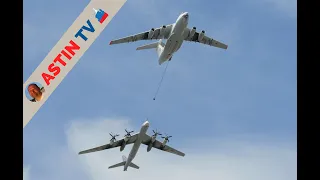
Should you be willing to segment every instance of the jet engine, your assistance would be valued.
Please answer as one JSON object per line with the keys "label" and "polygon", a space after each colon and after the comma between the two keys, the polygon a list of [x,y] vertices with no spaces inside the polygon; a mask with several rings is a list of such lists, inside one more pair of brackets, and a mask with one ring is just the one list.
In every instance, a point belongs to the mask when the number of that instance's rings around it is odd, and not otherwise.
{"label": "jet engine", "polygon": [[156,29],[152,28],[149,32],[148,35],[148,39],[151,39],[152,38],[154,34],[154,30]]}
{"label": "jet engine", "polygon": [[190,31],[189,36],[190,38],[193,37],[196,31],[196,27],[193,27]]}
{"label": "jet engine", "polygon": [[160,36],[164,36],[165,31],[166,27],[164,24],[160,29]]}
{"label": "jet engine", "polygon": [[199,33],[198,40],[199,41],[201,41],[205,35],[205,31],[203,30]]}

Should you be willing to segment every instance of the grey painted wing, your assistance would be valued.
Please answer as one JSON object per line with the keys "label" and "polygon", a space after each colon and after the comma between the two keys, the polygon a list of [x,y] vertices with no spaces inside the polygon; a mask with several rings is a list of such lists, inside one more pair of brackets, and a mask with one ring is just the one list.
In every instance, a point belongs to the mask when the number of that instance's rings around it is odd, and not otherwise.
{"label": "grey painted wing", "polygon": [[[84,154],[93,152],[100,151],[113,148],[121,146],[124,140],[125,139],[120,139],[122,140],[119,140],[111,144],[110,143],[108,144],[93,148],[79,152],[79,154]],[[126,144],[130,144],[134,143],[137,138],[138,134],[135,134],[131,136],[128,140]]]}
{"label": "grey painted wing", "polygon": [[145,40],[160,39],[167,39],[169,36],[171,32],[172,26],[172,24],[168,25],[167,25],[165,29],[164,34],[163,36],[160,36],[160,28],[156,28],[154,29],[154,33],[152,37],[151,38],[147,37],[149,36],[149,31],[147,31],[140,33],[132,35],[122,38],[110,41],[110,45],[117,44],[133,42],[141,40]]}
{"label": "grey painted wing", "polygon": [[181,156],[185,156],[185,155],[184,153],[177,150],[167,145],[163,146],[162,147],[162,143],[157,140],[156,140],[153,145],[154,148],[164,151],[168,152]]}
{"label": "grey painted wing", "polygon": [[[229,46],[225,44],[216,40],[205,35],[201,41],[198,40],[199,33],[197,32],[196,31],[192,37],[190,37],[186,35],[184,37],[186,38],[184,39],[185,41],[196,42],[201,43],[207,45],[212,46],[223,49],[227,49],[228,47]],[[185,32],[187,32],[191,31],[190,30],[188,27],[188,31]]]}
{"label": "grey painted wing", "polygon": [[[154,148],[167,152],[175,154],[181,156],[185,156],[185,154],[184,153],[177,150],[167,145],[163,146],[161,142],[157,140],[156,139],[153,145]],[[151,141],[151,137],[149,135],[145,135],[145,136],[142,142],[143,144],[148,146],[148,145]]]}

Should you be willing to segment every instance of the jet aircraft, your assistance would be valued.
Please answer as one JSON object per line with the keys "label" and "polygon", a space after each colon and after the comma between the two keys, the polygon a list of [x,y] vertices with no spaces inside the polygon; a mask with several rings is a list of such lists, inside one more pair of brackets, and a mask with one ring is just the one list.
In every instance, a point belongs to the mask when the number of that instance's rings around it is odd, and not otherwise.
{"label": "jet aircraft", "polygon": [[[115,40],[110,41],[110,45],[116,44],[133,42],[141,40],[149,40],[156,39],[160,41],[153,43],[141,46],[137,48],[137,50],[152,49],[156,49],[158,56],[158,61],[159,65],[167,61],[172,59],[174,53],[178,51],[184,41],[195,42],[224,49],[228,49],[228,45],[224,44],[205,35],[205,31],[197,32],[195,26],[191,29],[186,26],[188,26],[189,16],[188,12],[184,12],[178,17],[175,23],[167,25],[164,25],[159,28],[152,28],[148,31],[129,36]],[[163,39],[167,40],[165,45],[162,41]]]}
{"label": "jet aircraft", "polygon": [[181,156],[185,156],[185,154],[171,147],[166,144],[172,136],[162,136],[163,140],[165,141],[161,142],[156,139],[158,135],[162,135],[162,134],[156,131],[152,131],[155,133],[151,136],[150,136],[146,134],[149,127],[149,123],[148,120],[143,123],[139,133],[132,135],[130,134],[134,131],[127,131],[125,128],[126,134],[123,139],[117,140],[116,141],[116,137],[120,135],[116,134],[117,135],[110,134],[112,138],[111,137],[110,143],[102,146],[86,150],[79,152],[79,154],[83,154],[88,153],[119,147],[120,147],[120,151],[123,151],[127,144],[133,144],[133,146],[128,157],[122,156],[123,161],[114,165],[110,166],[109,169],[112,168],[123,166],[124,167],[124,171],[127,171],[127,168],[130,167],[137,169],[139,169],[139,166],[138,166],[132,162],[136,155],[138,151],[141,144],[143,144],[147,146],[147,152],[148,152],[153,148],[155,148],[163,151],[172,153]]}

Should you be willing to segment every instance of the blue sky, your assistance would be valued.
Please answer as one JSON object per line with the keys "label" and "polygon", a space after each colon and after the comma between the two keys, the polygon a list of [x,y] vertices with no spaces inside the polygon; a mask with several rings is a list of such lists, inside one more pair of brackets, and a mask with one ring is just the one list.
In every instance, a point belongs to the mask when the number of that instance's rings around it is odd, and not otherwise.
{"label": "blue sky", "polygon": [[[29,167],[30,179],[55,179],[54,174],[62,180],[71,178],[86,179],[112,178],[111,174],[116,174],[118,178],[125,176],[121,170],[110,171],[105,168],[101,170],[101,176],[95,177],[93,171],[99,163],[114,164],[121,160],[121,154],[117,150],[113,152],[116,160],[108,161],[112,156],[104,151],[103,156],[106,160],[98,163],[90,159],[83,161],[75,155],[80,150],[108,142],[109,138],[105,131],[113,131],[122,135],[125,127],[136,131],[148,116],[151,126],[150,131],[155,128],[173,136],[170,145],[187,153],[182,162],[188,162],[188,152],[195,162],[201,154],[219,151],[234,154],[238,154],[237,158],[247,157],[236,150],[240,147],[252,147],[259,156],[251,156],[238,166],[255,163],[260,157],[276,157],[273,161],[261,165],[261,174],[255,175],[269,174],[274,179],[294,179],[296,175],[296,112],[296,45],[296,0],[247,0],[241,1],[195,0],[186,2],[165,0],[160,1],[150,0],[128,0],[111,22],[30,122],[24,129],[24,166]],[[29,0],[24,2],[24,80],[27,79],[80,13],[89,1],[63,0],[50,1]],[[205,30],[208,35],[229,45],[228,51],[199,44],[185,42],[170,63],[162,86],[156,101],[152,100],[165,65],[159,67],[155,50],[135,51],[136,47],[150,42],[139,42],[128,44],[109,46],[110,40],[145,31],[151,28],[173,23],[180,13],[185,11],[190,13],[189,27],[196,26],[198,30]],[[150,154],[138,155],[135,161],[140,161],[141,171],[156,163],[146,159]],[[225,175],[234,173],[238,168],[233,169],[226,165],[226,169],[217,172],[215,179],[234,179]],[[266,170],[262,167],[273,166],[280,161],[287,162],[284,170],[274,169]],[[214,161],[218,167],[225,162],[243,162],[231,158],[220,162],[215,157]],[[168,159],[181,164],[181,159],[169,155]],[[101,122],[106,122],[105,130],[95,128]],[[252,173],[242,175],[244,179],[256,178]],[[154,156],[167,157],[164,153],[154,151]],[[66,170],[58,169],[67,163],[71,163]],[[158,171],[162,171],[161,163],[157,163]],[[64,160],[55,161],[62,156]],[[138,172],[131,177],[140,176]],[[90,172],[85,167],[92,167]],[[95,136],[89,134],[96,131]],[[86,139],[81,142],[80,137]],[[248,165],[248,172],[252,167]]]}

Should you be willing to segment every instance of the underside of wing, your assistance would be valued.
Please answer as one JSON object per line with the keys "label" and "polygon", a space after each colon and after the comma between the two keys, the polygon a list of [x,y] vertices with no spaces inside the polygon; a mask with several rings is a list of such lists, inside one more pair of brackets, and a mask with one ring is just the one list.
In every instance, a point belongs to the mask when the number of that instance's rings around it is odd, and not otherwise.
{"label": "underside of wing", "polygon": [[185,156],[185,153],[179,151],[167,145],[163,145],[160,141],[156,140],[153,145],[153,147],[163,151],[169,152],[180,156]]}
{"label": "underside of wing", "polygon": [[223,49],[227,49],[228,47],[229,46],[205,35],[205,31],[204,30],[199,33],[200,32],[197,32],[195,27],[194,27],[191,29],[187,28],[184,35],[184,40],[192,42],[196,42],[211,46],[212,46]]}
{"label": "underside of wing", "polygon": [[93,148],[79,152],[79,154],[84,154],[93,152],[100,151],[107,149],[109,149],[121,146],[121,145],[123,141],[123,139],[119,140],[111,144],[108,144]]}
{"label": "underside of wing", "polygon": [[[115,142],[104,145],[97,147],[86,150],[79,152],[79,154],[84,154],[94,152],[100,151],[113,148],[121,146],[124,142],[124,139],[119,139],[121,140],[115,141]],[[126,143],[127,144],[132,144],[137,138],[138,134],[137,134],[130,136]]]}
{"label": "underside of wing", "polygon": [[147,31],[133,35],[132,35],[122,38],[110,41],[110,45],[116,44],[133,42],[141,40],[145,40],[160,39],[167,39],[169,36],[172,28],[172,24],[168,25],[164,25],[158,28],[152,28],[148,31]]}
{"label": "underside of wing", "polygon": [[[153,148],[154,148],[167,152],[181,156],[185,156],[185,153],[179,151],[165,144],[164,146],[160,141],[156,140],[155,140],[153,144]],[[148,146],[151,141],[151,137],[147,135],[144,139],[142,143]]]}

